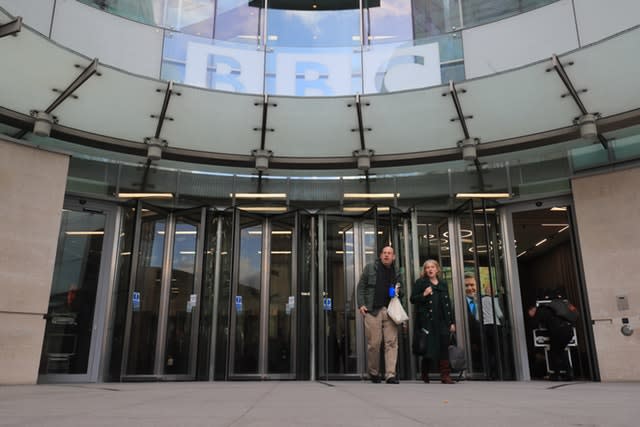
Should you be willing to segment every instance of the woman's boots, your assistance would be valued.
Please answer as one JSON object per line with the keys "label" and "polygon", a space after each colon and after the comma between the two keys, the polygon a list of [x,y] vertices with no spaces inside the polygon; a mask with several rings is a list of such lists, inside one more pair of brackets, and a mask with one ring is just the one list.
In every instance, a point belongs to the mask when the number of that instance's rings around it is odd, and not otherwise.
{"label": "woman's boots", "polygon": [[454,382],[451,377],[450,374],[451,370],[450,369],[449,361],[447,360],[440,360],[439,363],[440,374],[441,382],[444,384],[454,384]]}
{"label": "woman's boots", "polygon": [[423,357],[421,363],[421,377],[424,383],[429,383],[429,359],[427,359]]}

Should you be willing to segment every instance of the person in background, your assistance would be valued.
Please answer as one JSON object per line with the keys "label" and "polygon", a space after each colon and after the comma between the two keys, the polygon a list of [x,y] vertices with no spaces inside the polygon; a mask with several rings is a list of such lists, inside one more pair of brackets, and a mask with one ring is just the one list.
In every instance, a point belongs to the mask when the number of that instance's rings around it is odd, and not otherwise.
{"label": "person in background", "polygon": [[504,322],[504,314],[498,296],[495,295],[491,286],[484,286],[484,293],[482,297],[482,311],[483,331],[485,335],[489,362],[489,379],[498,379],[498,359],[497,355],[499,350],[498,344],[502,338],[502,326]]}
{"label": "person in background", "polygon": [[551,302],[539,305],[528,308],[528,315],[537,322],[540,326],[548,331],[550,339],[549,344],[549,363],[550,375],[549,379],[553,381],[569,381],[573,380],[573,374],[570,365],[567,352],[565,350],[567,346],[571,341],[574,335],[573,326],[577,318],[577,309],[564,298],[561,292],[556,292],[551,294]]}
{"label": "person in background", "polygon": [[387,307],[391,298],[397,294],[400,298],[400,276],[394,267],[395,255],[394,249],[390,246],[385,246],[380,253],[379,259],[372,263],[366,264],[357,286],[357,303],[359,311],[364,318],[365,333],[367,341],[367,355],[368,373],[370,380],[374,383],[381,383],[380,366],[380,353],[381,343],[384,342],[385,371],[385,381],[389,384],[399,384],[396,372],[396,368],[398,349],[398,326],[387,314]]}
{"label": "person in background", "polygon": [[480,304],[478,299],[477,284],[475,276],[472,272],[467,272],[464,276],[465,297],[468,327],[469,325],[469,338],[472,366],[477,370],[481,370],[482,366],[481,330],[480,317]]}
{"label": "person in background", "polygon": [[440,278],[441,267],[437,261],[430,259],[424,263],[420,277],[413,286],[410,300],[416,307],[416,316],[415,327],[417,332],[423,329],[428,333],[428,342],[426,353],[422,354],[421,365],[422,380],[429,384],[429,366],[431,360],[438,360],[441,382],[445,384],[454,384],[450,374],[448,348],[450,333],[455,333],[455,325],[453,319],[447,283]]}

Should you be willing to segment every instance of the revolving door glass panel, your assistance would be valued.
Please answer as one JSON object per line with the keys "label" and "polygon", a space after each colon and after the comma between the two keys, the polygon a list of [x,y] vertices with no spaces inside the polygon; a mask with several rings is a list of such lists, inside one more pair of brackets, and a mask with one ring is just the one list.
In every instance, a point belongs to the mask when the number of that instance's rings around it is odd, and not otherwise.
{"label": "revolving door glass panel", "polygon": [[355,375],[359,374],[357,344],[355,286],[356,282],[355,261],[355,255],[356,247],[353,221],[348,219],[338,219],[328,218],[327,223],[325,240],[326,244],[326,283],[322,294],[323,306],[323,320],[324,338],[323,342],[324,348],[321,359],[325,359],[325,363],[321,365],[320,375],[327,377],[332,376]]}
{"label": "revolving door glass panel", "polygon": [[259,373],[260,339],[260,319],[262,265],[263,233],[263,224],[261,220],[250,217],[240,216],[237,274],[237,284],[234,301],[235,319],[233,350],[233,364],[231,368],[232,374],[255,374]]}
{"label": "revolving door glass panel", "polygon": [[504,275],[503,250],[498,221],[495,209],[486,207],[486,202],[482,201],[478,206],[468,203],[460,221],[459,239],[462,247],[464,269],[465,317],[467,327],[470,352],[470,370],[472,375],[492,379],[513,379],[515,375],[514,371],[512,337],[510,314],[507,310],[509,297]]}
{"label": "revolving door glass panel", "polygon": [[167,216],[149,209],[143,209],[141,213],[140,233],[137,265],[130,304],[130,324],[128,338],[129,345],[126,361],[126,375],[153,375],[155,370],[156,347],[161,295],[162,297],[162,282]]}
{"label": "revolving door glass panel", "polygon": [[176,216],[171,267],[171,281],[169,294],[164,363],[164,373],[174,375],[189,375],[192,364],[192,337],[195,310],[198,303],[198,292],[195,281],[197,245],[199,231],[200,211],[188,215]]}

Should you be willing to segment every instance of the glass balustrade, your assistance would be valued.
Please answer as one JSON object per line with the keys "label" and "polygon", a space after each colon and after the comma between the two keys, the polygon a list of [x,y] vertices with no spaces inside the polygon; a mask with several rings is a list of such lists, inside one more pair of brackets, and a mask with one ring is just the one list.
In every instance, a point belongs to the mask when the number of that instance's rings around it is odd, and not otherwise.
{"label": "glass balustrade", "polygon": [[299,96],[330,96],[381,93],[432,86],[465,79],[461,29],[494,21],[552,3],[554,0],[415,0],[378,0],[333,2],[330,10],[318,2],[288,2],[284,0],[77,0],[83,3],[125,18],[166,29],[163,49],[161,78],[200,87],[242,93]]}

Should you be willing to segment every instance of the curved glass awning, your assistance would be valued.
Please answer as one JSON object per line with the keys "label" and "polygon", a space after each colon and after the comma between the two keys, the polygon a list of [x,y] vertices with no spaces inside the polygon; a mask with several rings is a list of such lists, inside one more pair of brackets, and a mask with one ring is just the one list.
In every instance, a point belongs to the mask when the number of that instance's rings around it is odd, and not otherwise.
{"label": "curved glass awning", "polygon": [[[478,156],[502,153],[574,139],[580,135],[576,120],[585,113],[567,87],[567,79],[586,112],[596,115],[598,130],[604,132],[640,123],[640,85],[636,76],[640,74],[640,61],[632,54],[640,44],[640,26],[595,44],[559,57],[558,61],[565,73],[565,81],[551,59],[509,71],[448,86],[364,96],[306,97],[261,96],[214,91],[140,77],[105,65],[70,51],[24,26],[17,35],[0,37],[0,54],[4,60],[0,82],[0,120],[9,125],[32,132],[37,112],[49,111],[55,120],[50,134],[54,138],[108,150],[146,156],[149,140],[155,140],[163,146],[163,159],[253,168],[255,164],[254,150],[270,152],[269,167],[275,169],[357,169],[357,159],[353,154],[360,149],[371,154],[371,169],[462,159],[460,142],[465,139],[477,143]],[[11,21],[10,17],[0,14],[0,25]],[[71,95],[60,101],[61,94],[74,88]]]}

